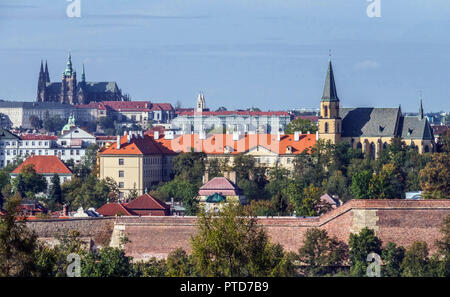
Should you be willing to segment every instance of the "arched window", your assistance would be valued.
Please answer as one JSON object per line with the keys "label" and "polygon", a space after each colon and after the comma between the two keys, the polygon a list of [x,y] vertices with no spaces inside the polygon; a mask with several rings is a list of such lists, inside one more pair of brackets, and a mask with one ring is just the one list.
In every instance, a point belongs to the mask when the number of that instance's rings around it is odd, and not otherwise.
{"label": "arched window", "polygon": [[328,107],[326,106],[324,106],[324,117],[328,117]]}
{"label": "arched window", "polygon": [[384,142],[383,145],[383,150],[387,148],[387,142]]}
{"label": "arched window", "polygon": [[325,133],[328,133],[329,129],[328,123],[325,123]]}
{"label": "arched window", "polygon": [[424,150],[427,154],[430,150],[429,149],[429,146],[427,145],[424,146]]}
{"label": "arched window", "polygon": [[375,144],[372,142],[371,141],[370,148],[370,155],[372,159],[375,159]]}

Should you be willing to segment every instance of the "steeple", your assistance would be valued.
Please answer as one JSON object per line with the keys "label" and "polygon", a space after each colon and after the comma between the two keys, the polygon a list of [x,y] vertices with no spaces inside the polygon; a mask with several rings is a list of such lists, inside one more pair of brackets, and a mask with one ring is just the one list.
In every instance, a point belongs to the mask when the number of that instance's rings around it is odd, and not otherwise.
{"label": "steeple", "polygon": [[50,78],[48,70],[47,61],[46,59],[45,66],[45,72],[44,70],[45,78],[46,82],[50,82]]}
{"label": "steeple", "polygon": [[84,82],[85,82],[85,70],[84,63],[82,69],[81,81]]}
{"label": "steeple", "polygon": [[40,71],[40,76],[44,73],[43,66],[43,60],[41,60]]}
{"label": "steeple", "polygon": [[327,75],[326,77],[324,89],[322,99],[320,100],[325,101],[339,101],[339,100],[336,89],[334,76],[332,64],[331,59],[331,55],[330,57],[328,67]]}
{"label": "steeple", "polygon": [[420,91],[420,101],[419,112],[418,116],[421,121],[424,117],[423,111],[422,98],[422,94]]}
{"label": "steeple", "polygon": [[67,76],[71,76],[74,72],[72,68],[71,55],[70,51],[68,54],[68,59],[67,63],[66,68],[63,74]]}
{"label": "steeple", "polygon": [[201,92],[200,91],[197,99],[197,109],[196,107],[197,112],[201,112],[204,111],[205,107],[205,103],[204,94]]}

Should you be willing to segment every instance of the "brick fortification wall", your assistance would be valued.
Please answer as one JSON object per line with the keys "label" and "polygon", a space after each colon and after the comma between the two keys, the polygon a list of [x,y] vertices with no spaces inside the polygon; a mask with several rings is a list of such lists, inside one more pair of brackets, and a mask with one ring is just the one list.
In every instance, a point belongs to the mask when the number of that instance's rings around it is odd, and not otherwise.
{"label": "brick fortification wall", "polygon": [[[320,217],[308,218],[281,217],[275,218],[258,218],[258,223],[264,226],[272,241],[279,243],[288,251],[297,251],[302,244],[307,229],[315,227],[327,230],[330,235],[347,242],[350,234],[359,232],[362,228],[367,227],[375,230],[376,234],[385,244],[390,241],[406,247],[415,241],[426,241],[433,251],[435,241],[441,236],[439,230],[444,218],[450,214],[450,201],[436,200],[409,201],[403,200],[352,200],[342,206]],[[112,219],[77,220],[31,222],[27,223],[37,231],[40,237],[51,237],[56,231],[60,232],[65,229],[70,228],[78,229],[86,237],[102,237],[95,234],[100,231],[104,233],[107,226],[114,222],[114,230],[108,229],[112,233],[110,245],[119,246],[119,238],[125,236],[130,241],[124,245],[126,253],[136,259],[147,259],[151,257],[165,257],[173,250],[180,247],[190,251],[190,239],[195,231],[196,217],[121,217]]]}

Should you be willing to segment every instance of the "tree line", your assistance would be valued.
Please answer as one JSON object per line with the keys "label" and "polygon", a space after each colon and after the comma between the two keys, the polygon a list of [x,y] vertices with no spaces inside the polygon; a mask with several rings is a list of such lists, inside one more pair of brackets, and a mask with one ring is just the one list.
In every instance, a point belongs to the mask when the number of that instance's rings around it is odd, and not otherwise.
{"label": "tree line", "polygon": [[[58,244],[50,246],[37,240],[37,235],[28,229],[24,221],[17,220],[17,207],[20,203],[19,197],[8,201],[6,205],[7,214],[0,219],[0,276],[65,277],[68,271],[74,273],[72,261],[69,255],[78,254],[80,261],[80,276],[91,277],[137,277],[160,276],[177,277],[190,276],[255,277],[276,276],[280,277],[293,276],[367,276],[367,255],[374,252],[382,256],[381,276],[394,277],[422,277],[427,276],[448,277],[450,273],[450,216],[446,218],[441,228],[442,238],[436,242],[437,252],[431,256],[426,242],[415,242],[407,249],[390,242],[384,248],[372,229],[363,229],[357,234],[351,234],[347,244],[334,237],[330,237],[325,230],[314,228],[308,229],[302,244],[298,249],[297,253],[285,251],[281,245],[272,243],[263,227],[239,205],[227,205],[216,217],[201,211],[197,223],[197,232],[192,237],[190,254],[181,248],[172,251],[165,260],[152,258],[146,261],[135,261],[124,253],[123,247],[115,248],[111,247],[93,248],[82,241],[79,233],[73,231],[60,235]],[[130,241],[124,238],[123,242]]]}

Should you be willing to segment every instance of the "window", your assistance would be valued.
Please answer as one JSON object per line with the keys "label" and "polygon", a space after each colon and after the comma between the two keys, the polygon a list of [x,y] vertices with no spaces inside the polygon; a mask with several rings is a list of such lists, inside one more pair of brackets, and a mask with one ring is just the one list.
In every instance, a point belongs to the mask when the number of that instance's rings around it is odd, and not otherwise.
{"label": "window", "polygon": [[118,186],[120,187],[118,188],[124,188],[124,182],[119,182]]}
{"label": "window", "polygon": [[124,177],[124,171],[120,170],[122,171],[119,171],[119,177]]}
{"label": "window", "polygon": [[328,107],[326,106],[324,106],[324,117],[328,117]]}
{"label": "window", "polygon": [[329,129],[328,123],[325,123],[325,133],[328,133]]}
{"label": "window", "polygon": [[76,155],[80,155],[80,151],[78,150],[76,150]]}
{"label": "window", "polygon": [[124,159],[119,159],[119,165],[124,165]]}

